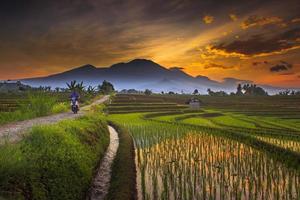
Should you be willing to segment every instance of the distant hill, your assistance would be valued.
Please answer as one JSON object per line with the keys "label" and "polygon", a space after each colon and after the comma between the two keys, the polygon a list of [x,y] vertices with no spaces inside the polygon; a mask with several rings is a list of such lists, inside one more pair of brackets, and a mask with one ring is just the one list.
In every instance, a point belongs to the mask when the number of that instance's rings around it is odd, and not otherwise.
{"label": "distant hill", "polygon": [[6,81],[4,82],[0,82],[0,93],[15,92],[19,92],[31,89],[31,87],[27,85],[25,85],[18,81],[17,82],[11,81]]}
{"label": "distant hill", "polygon": [[[108,67],[98,68],[90,64],[79,67],[65,72],[44,77],[33,78],[20,80],[23,83],[36,87],[41,86],[62,87],[66,87],[66,82],[69,82],[73,80],[83,81],[85,85],[90,85],[95,86],[100,84],[104,80],[112,82],[117,90],[127,89],[131,88],[139,90],[150,89],[155,92],[167,91],[182,92],[188,93],[194,91],[194,89],[198,89],[200,93],[206,93],[208,87],[213,90],[223,90],[227,92],[235,91],[238,83],[251,83],[251,81],[234,79],[235,78],[226,78],[223,82],[219,82],[212,80],[205,76],[201,76],[193,77],[182,71],[180,67],[175,67],[168,69],[150,60],[142,59],[136,59],[126,63],[118,63]],[[269,86],[265,86],[268,91],[272,93],[282,89]]]}

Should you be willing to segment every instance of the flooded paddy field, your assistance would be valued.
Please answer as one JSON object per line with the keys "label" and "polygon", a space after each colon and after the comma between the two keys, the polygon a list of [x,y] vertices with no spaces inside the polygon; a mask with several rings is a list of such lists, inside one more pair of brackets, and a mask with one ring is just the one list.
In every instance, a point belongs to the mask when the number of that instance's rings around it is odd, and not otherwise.
{"label": "flooded paddy field", "polygon": [[[300,156],[299,152],[300,136],[297,117],[289,118],[278,117],[278,110],[274,116],[271,108],[255,116],[254,112],[247,111],[237,112],[233,106],[228,109],[229,105],[226,105],[226,110],[220,108],[204,107],[196,112],[174,104],[172,109],[159,112],[152,112],[144,110],[140,112],[138,107],[143,104],[143,99],[138,99],[138,95],[133,96],[137,102],[136,109],[127,113],[124,105],[122,114],[110,114],[108,118],[128,130],[135,143],[135,157],[137,172],[137,181],[138,199],[150,200],[155,199],[185,199],[189,200],[208,199],[300,199],[300,173],[299,164]],[[162,103],[169,103],[165,99],[161,99]],[[122,96],[122,102],[126,101],[126,97]],[[157,102],[153,102],[152,108],[156,106]],[[134,108],[134,101],[129,107]],[[157,96],[154,101],[159,101]],[[147,104],[151,103],[148,98]],[[282,116],[286,111],[282,112]]]}

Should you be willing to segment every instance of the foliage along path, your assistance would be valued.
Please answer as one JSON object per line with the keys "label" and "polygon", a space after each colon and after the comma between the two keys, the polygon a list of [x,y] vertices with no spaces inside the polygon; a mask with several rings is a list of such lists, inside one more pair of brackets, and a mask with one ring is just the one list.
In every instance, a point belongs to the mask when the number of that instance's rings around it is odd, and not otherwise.
{"label": "foliage along path", "polygon": [[81,108],[80,112],[78,114],[74,114],[71,112],[64,113],[53,115],[42,117],[37,118],[28,120],[11,123],[1,126],[0,127],[0,143],[4,141],[15,142],[16,142],[23,138],[21,136],[27,131],[31,128],[36,125],[40,125],[53,124],[65,119],[74,119],[84,115],[86,112],[91,106],[103,103],[109,99],[109,95],[106,95],[101,98],[95,101],[90,105],[85,106]]}

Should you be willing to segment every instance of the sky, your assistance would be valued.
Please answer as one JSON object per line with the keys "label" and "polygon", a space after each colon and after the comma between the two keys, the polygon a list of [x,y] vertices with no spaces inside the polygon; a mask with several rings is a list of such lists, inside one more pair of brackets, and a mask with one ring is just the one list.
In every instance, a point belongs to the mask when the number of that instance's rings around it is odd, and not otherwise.
{"label": "sky", "polygon": [[253,81],[260,84],[288,87],[300,87],[300,5],[299,0],[207,0],[104,0],[3,0],[0,4],[0,80],[17,79],[27,77],[43,76],[64,71],[86,64],[91,64],[98,67],[107,67],[115,63],[129,61],[136,58],[150,59],[167,68],[178,67],[192,76],[203,75],[219,81],[228,77]]}

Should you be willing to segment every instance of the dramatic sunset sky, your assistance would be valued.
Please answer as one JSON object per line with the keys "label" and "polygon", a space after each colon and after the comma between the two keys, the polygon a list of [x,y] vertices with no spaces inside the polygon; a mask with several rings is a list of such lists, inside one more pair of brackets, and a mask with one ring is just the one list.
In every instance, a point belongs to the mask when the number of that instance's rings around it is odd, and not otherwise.
{"label": "dramatic sunset sky", "polygon": [[6,0],[0,2],[0,79],[10,79],[46,75],[64,71],[87,63],[100,67],[105,67],[118,62],[124,62],[137,58],[143,58],[150,59],[166,67],[181,67],[185,72],[194,76],[203,75],[215,80],[221,80],[226,77],[232,77],[240,79],[252,80],[257,83],[291,87],[300,87],[300,6],[299,0],[227,0],[137,0]]}

